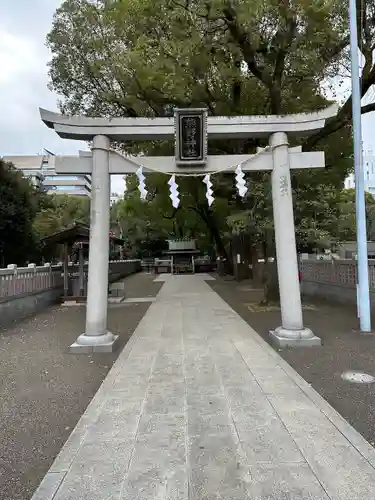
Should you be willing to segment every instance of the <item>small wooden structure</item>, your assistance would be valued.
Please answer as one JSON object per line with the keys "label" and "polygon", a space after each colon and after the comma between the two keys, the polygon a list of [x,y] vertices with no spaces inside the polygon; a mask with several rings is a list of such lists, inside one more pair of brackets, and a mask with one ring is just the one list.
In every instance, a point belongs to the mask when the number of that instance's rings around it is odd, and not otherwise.
{"label": "small wooden structure", "polygon": [[144,259],[142,262],[143,268],[150,273],[152,268],[156,274],[171,273],[171,274],[194,273],[208,273],[213,272],[216,268],[216,262],[206,255],[204,256],[200,255],[200,251],[196,247],[196,242],[192,239],[182,239],[178,240],[172,240],[168,241],[169,249],[162,258],[150,259]]}
{"label": "small wooden structure", "polygon": [[[86,260],[88,257],[90,230],[88,227],[80,224],[76,224],[69,228],[42,239],[43,244],[50,247],[55,247],[58,245],[63,245],[63,264],[64,286],[64,294],[62,298],[62,302],[85,302],[87,298],[87,275],[88,267]],[[123,246],[124,242],[123,240],[114,236],[110,233],[108,236],[111,244]],[[69,257],[72,258],[71,262]]]}
{"label": "small wooden structure", "polygon": [[169,246],[169,250],[165,253],[171,258],[171,270],[172,274],[195,273],[195,258],[200,252],[196,248],[196,244],[195,240],[184,240],[173,240],[168,242]]}

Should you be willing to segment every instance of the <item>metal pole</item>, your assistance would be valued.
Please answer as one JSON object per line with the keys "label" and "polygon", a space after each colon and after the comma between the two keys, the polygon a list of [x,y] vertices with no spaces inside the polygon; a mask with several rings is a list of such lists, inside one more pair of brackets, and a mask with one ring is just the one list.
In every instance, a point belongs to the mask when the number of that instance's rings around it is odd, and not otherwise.
{"label": "metal pole", "polygon": [[354,149],[355,171],[356,209],[357,245],[358,289],[358,299],[357,301],[359,309],[358,313],[360,320],[360,330],[363,332],[371,332],[371,317],[370,308],[369,285],[367,241],[365,196],[362,148],[361,111],[361,96],[359,66],[357,29],[356,4],[356,0],[349,0],[350,37],[351,49],[351,70],[352,92],[352,117]]}

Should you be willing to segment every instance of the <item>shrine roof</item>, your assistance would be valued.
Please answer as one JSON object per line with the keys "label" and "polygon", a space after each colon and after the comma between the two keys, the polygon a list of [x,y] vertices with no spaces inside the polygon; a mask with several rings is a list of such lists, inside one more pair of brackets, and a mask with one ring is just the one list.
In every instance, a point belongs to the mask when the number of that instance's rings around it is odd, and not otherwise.
{"label": "shrine roof", "polygon": [[[90,233],[90,228],[84,225],[80,224],[76,224],[73,226],[68,228],[41,239],[44,244],[48,245],[65,244],[63,243],[73,244],[78,241],[89,241]],[[109,238],[114,244],[121,245],[125,242],[122,239],[109,235]]]}

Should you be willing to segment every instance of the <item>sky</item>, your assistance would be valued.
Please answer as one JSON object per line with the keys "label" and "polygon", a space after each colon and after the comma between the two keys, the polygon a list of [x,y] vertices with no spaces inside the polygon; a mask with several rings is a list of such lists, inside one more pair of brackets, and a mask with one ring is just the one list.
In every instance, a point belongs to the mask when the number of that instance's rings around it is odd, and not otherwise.
{"label": "sky", "polygon": [[[57,103],[57,96],[47,89],[47,85],[49,81],[47,63],[50,59],[50,54],[45,45],[46,34],[50,31],[54,12],[62,4],[61,0],[0,0],[0,156],[11,155],[24,155],[42,154],[44,148],[56,154],[75,155],[80,150],[88,150],[88,145],[83,142],[60,139],[53,130],[47,128],[41,121],[39,113],[39,107],[58,112]],[[123,193],[124,183],[121,176],[112,176],[111,188],[113,192]]]}
{"label": "sky", "polygon": [[[77,154],[80,149],[87,149],[87,144],[59,138],[54,131],[49,129],[41,122],[38,108],[42,107],[51,110],[57,111],[57,96],[48,90],[47,63],[50,59],[50,54],[45,45],[45,38],[50,29],[54,12],[61,5],[61,0],[0,0],[0,155],[41,154],[44,148],[57,154]],[[375,150],[375,112],[363,117],[363,141],[365,150]],[[123,193],[124,183],[121,176],[112,176],[112,191]]]}

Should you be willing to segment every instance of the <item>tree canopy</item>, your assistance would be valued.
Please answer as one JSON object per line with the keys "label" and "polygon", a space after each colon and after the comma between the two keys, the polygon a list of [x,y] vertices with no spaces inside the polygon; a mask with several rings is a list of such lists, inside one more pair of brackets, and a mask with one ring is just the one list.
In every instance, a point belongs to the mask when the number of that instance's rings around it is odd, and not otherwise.
{"label": "tree canopy", "polygon": [[40,262],[43,254],[43,249],[40,243],[41,238],[51,235],[76,223],[89,224],[90,199],[86,197],[78,197],[62,195],[48,195],[38,189],[11,164],[0,159],[0,268],[10,264],[23,265],[27,262]]}
{"label": "tree canopy", "polygon": [[59,195],[52,195],[48,196],[48,200],[42,208],[37,213],[33,223],[34,231],[39,238],[45,237],[60,231],[78,223],[89,225],[90,209],[90,199],[85,196],[70,196],[61,194]]}
{"label": "tree canopy", "polygon": [[[205,105],[215,115],[282,113],[301,112],[324,106],[326,101],[322,96],[322,83],[331,82],[336,87],[347,72],[349,39],[347,5],[341,0],[216,0],[209,2],[205,0],[161,0],[157,2],[150,0],[65,0],[55,14],[53,27],[48,37],[48,43],[53,55],[50,74],[53,88],[64,98],[60,106],[65,112],[109,116],[161,116],[169,114],[172,106]],[[375,7],[372,0],[358,0],[359,39],[362,52],[366,58],[362,82],[363,96],[375,81],[375,66],[371,57],[375,40]],[[315,137],[307,142],[311,145],[346,124],[351,112],[350,96],[336,119]],[[374,105],[364,106],[364,113],[374,109]]]}
{"label": "tree canopy", "polygon": [[36,240],[33,231],[33,221],[39,207],[40,200],[37,192],[29,181],[22,176],[11,164],[0,159],[0,267],[12,263],[18,264],[23,263],[34,250]]}

